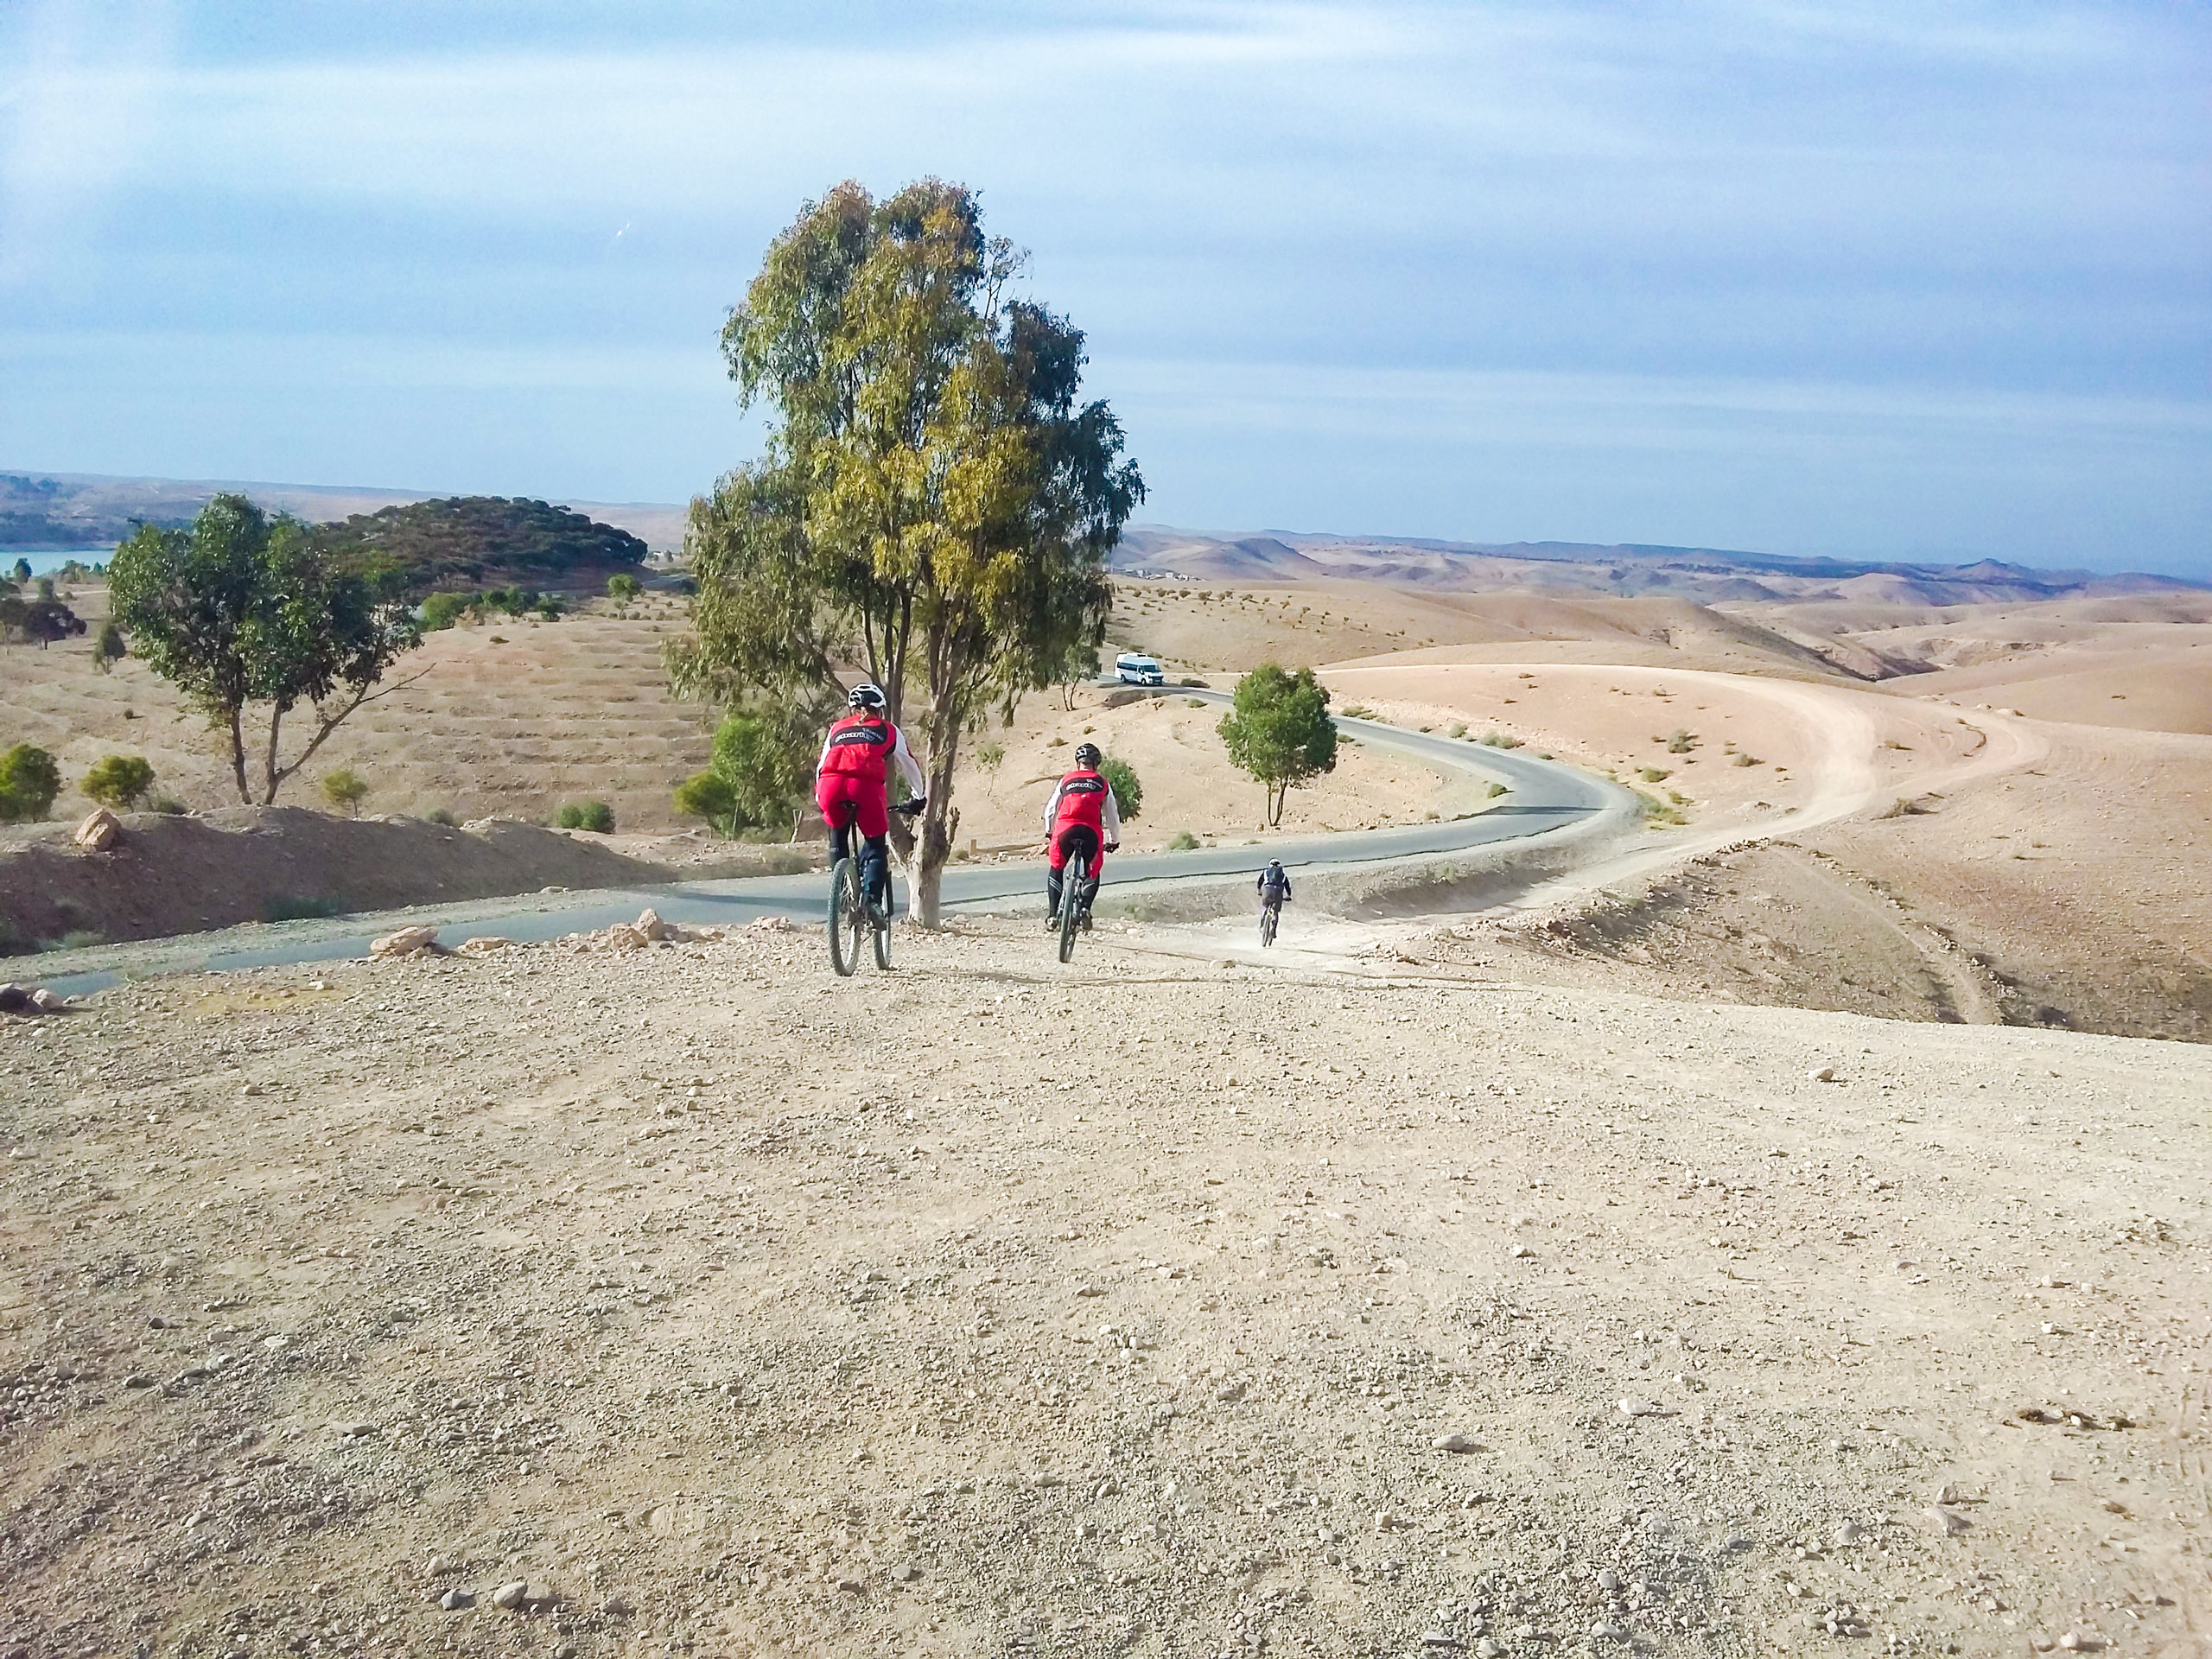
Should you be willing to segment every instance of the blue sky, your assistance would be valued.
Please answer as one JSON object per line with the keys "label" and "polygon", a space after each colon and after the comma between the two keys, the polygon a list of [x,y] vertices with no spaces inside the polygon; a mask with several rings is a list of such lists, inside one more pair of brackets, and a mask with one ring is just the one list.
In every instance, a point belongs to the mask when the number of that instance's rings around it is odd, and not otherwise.
{"label": "blue sky", "polygon": [[1673,4],[1023,6],[349,3],[289,7],[0,0],[0,467],[659,500],[683,499],[753,449],[714,347],[721,316],[801,201],[849,175],[881,191],[931,172],[982,189],[993,229],[1033,250],[1032,289],[1090,332],[1092,391],[1115,402],[1154,490],[1143,518],[1187,525],[1675,543],[2212,571],[2212,15],[2197,4],[1827,4],[1817,0],[1681,0]]}

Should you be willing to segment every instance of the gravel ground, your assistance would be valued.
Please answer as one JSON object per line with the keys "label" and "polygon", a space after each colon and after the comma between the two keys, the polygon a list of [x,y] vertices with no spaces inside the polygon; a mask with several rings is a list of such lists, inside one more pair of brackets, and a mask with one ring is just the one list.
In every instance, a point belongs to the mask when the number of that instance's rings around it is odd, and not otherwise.
{"label": "gravel ground", "polygon": [[900,971],[835,981],[816,934],[769,930],[619,957],[547,944],[495,955],[143,981],[67,1016],[0,1021],[0,1654],[1347,1654],[2209,1651],[2206,1209],[2212,1052],[2116,1038],[1640,1000],[1604,991],[1230,968],[1186,956],[1193,935],[1103,930],[1063,969],[1044,932],[1003,923],[899,939]]}

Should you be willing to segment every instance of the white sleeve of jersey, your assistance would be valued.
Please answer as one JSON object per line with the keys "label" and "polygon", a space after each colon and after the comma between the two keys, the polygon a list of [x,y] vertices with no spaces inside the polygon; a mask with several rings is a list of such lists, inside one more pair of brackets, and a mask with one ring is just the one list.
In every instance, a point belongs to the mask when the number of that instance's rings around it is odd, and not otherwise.
{"label": "white sleeve of jersey", "polygon": [[906,744],[903,731],[894,728],[894,742],[892,752],[892,758],[912,797],[918,798],[926,796],[926,777]]}
{"label": "white sleeve of jersey", "polygon": [[1102,810],[1102,823],[1106,841],[1117,843],[1120,838],[1121,830],[1117,803],[1110,785],[1105,792]]}
{"label": "white sleeve of jersey", "polygon": [[1043,817],[1043,831],[1049,839],[1056,823],[1058,809],[1065,790],[1065,779],[1054,790],[1045,808]]}
{"label": "white sleeve of jersey", "polygon": [[831,741],[830,736],[826,735],[821,756],[817,763],[817,779],[821,776],[825,768],[830,753]]}

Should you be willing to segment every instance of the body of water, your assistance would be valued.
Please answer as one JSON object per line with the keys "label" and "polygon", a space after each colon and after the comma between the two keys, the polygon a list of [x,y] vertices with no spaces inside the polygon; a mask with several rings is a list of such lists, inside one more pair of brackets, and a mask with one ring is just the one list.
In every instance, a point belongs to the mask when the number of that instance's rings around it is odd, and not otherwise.
{"label": "body of water", "polygon": [[112,545],[97,547],[61,549],[0,549],[0,568],[11,569],[18,559],[29,560],[34,576],[54,574],[73,558],[87,566],[105,564],[114,551]]}

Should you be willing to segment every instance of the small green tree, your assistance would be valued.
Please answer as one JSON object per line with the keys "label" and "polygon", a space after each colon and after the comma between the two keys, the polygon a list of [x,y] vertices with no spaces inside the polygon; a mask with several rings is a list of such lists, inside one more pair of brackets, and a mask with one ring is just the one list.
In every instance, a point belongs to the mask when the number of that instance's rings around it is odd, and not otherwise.
{"label": "small green tree", "polygon": [[672,798],[675,810],[681,815],[703,819],[711,832],[729,838],[736,833],[734,792],[728,779],[710,767],[695,773],[677,786]]}
{"label": "small green tree", "polygon": [[1329,693],[1308,667],[1292,674],[1274,663],[1263,663],[1240,680],[1233,697],[1233,710],[1221,719],[1217,728],[1233,762],[1262,784],[1267,794],[1265,824],[1278,826],[1288,788],[1334,769],[1338,737],[1328,711]]}
{"label": "small green tree", "polygon": [[52,753],[29,744],[18,744],[0,755],[0,822],[35,822],[45,819],[59,793],[61,781],[58,765]]}
{"label": "small green tree", "polygon": [[625,573],[619,573],[607,577],[607,589],[609,598],[620,604],[626,604],[639,597],[642,591],[642,584],[636,576]]}
{"label": "small green tree", "polygon": [[1109,754],[1101,761],[1100,771],[1108,781],[1113,793],[1120,817],[1124,821],[1133,820],[1139,817],[1142,798],[1141,785],[1133,767],[1126,761]]}
{"label": "small green tree", "polygon": [[57,601],[56,583],[52,576],[37,577],[35,586],[36,596],[39,601],[52,603]]}
{"label": "small green tree", "polygon": [[79,783],[80,792],[100,805],[120,810],[132,810],[152,786],[156,773],[150,764],[142,757],[109,754],[93,766]]}
{"label": "small green tree", "polygon": [[[247,771],[246,710],[265,704],[269,726],[261,763],[261,804],[272,804],[283,784],[307,764],[342,722],[365,702],[390,695],[421,676],[385,685],[385,673],[400,656],[420,643],[421,632],[400,576],[327,553],[311,527],[283,515],[272,519],[240,494],[214,495],[188,531],[143,524],[118,549],[110,567],[111,599],[117,624],[127,630],[141,658],[196,702],[226,738],[239,800],[254,803]],[[315,715],[311,737],[289,761],[280,759],[282,722],[303,702]]]}
{"label": "small green tree", "polygon": [[802,706],[779,709],[771,707],[741,709],[726,716],[715,731],[713,769],[730,782],[734,816],[738,827],[769,825],[790,818],[794,842],[810,802],[819,734],[827,721],[827,712]]}
{"label": "small green tree", "polygon": [[321,791],[329,804],[346,810],[352,816],[358,817],[359,804],[370,791],[370,785],[350,768],[337,768],[323,775],[321,783]]}
{"label": "small green tree", "polygon": [[18,557],[12,568],[12,573],[18,588],[29,584],[32,579],[32,569],[27,558]]}
{"label": "small green tree", "polygon": [[128,655],[127,641],[122,630],[112,620],[104,624],[96,638],[93,651],[94,666],[101,673],[111,673],[115,663]]}
{"label": "small green tree", "polygon": [[995,741],[987,741],[976,747],[973,756],[976,765],[985,773],[988,791],[995,797],[995,779],[1007,758],[1003,746]]}

